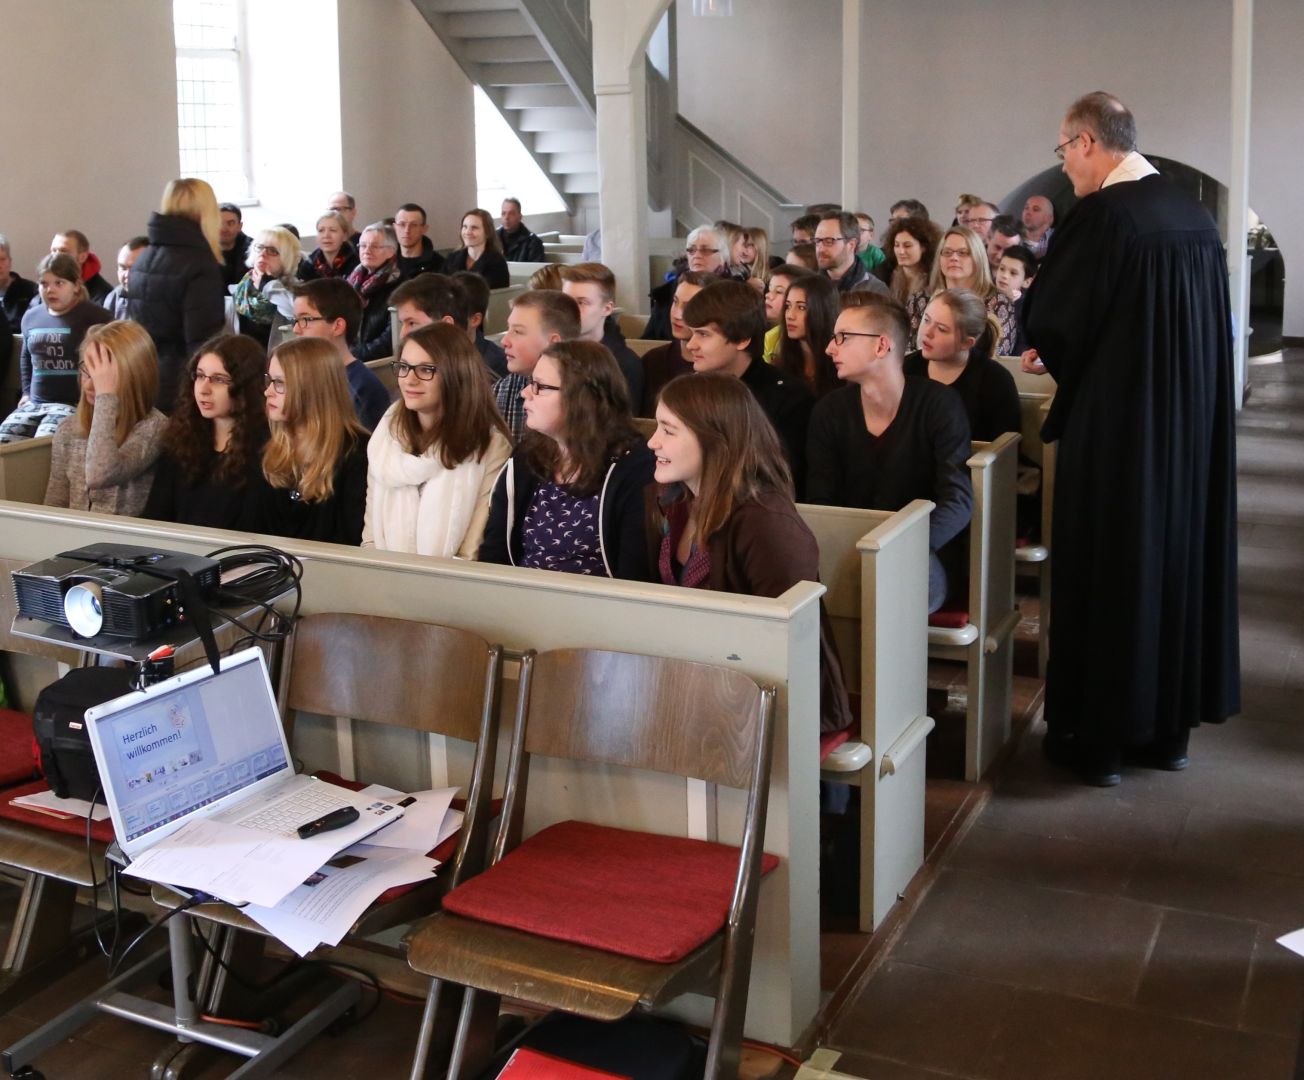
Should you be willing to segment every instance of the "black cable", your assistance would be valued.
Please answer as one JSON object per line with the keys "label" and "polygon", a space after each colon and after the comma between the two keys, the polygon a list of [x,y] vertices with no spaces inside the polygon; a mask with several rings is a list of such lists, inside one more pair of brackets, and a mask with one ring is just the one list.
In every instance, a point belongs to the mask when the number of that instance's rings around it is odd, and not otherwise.
{"label": "black cable", "polygon": [[131,941],[116,959],[111,957],[109,973],[110,978],[116,975],[128,956],[145,937],[177,915],[199,904],[211,900],[204,894],[197,894],[185,899],[151,922]]}

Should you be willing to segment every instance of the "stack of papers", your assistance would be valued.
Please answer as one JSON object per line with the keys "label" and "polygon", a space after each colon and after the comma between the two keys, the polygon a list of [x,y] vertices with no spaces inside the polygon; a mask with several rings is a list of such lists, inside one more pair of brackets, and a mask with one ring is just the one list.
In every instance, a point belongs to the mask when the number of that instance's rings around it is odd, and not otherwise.
{"label": "stack of papers", "polygon": [[55,795],[53,791],[47,790],[11,799],[9,804],[61,819],[86,819],[88,812],[94,821],[106,820],[110,815],[108,808],[102,803],[96,802],[92,811],[92,804],[88,801],[72,798],[61,798]]}
{"label": "stack of papers", "polygon": [[[416,792],[403,817],[340,853],[330,852],[324,866],[321,842],[331,834],[318,834],[314,842],[251,830],[209,818],[195,819],[132,861],[125,873],[156,883],[203,892],[243,907],[243,912],[301,956],[320,945],[336,945],[366,908],[387,889],[430,879],[440,863],[425,854],[461,827],[462,814],[449,808],[457,789]],[[404,798],[399,791],[373,786],[363,793],[379,798]]]}

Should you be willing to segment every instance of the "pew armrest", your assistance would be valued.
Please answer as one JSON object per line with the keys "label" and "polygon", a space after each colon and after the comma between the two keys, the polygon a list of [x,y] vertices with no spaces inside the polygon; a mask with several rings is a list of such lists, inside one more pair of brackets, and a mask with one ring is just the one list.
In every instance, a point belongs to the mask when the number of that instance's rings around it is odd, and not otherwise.
{"label": "pew armrest", "polygon": [[1041,563],[1047,560],[1049,556],[1049,550],[1044,544],[1035,544],[1015,549],[1015,558],[1016,562],[1031,564]]}
{"label": "pew armrest", "polygon": [[935,721],[927,715],[922,715],[915,718],[886,752],[882,755],[879,774],[881,778],[893,775],[924,742],[927,736],[935,728]]}
{"label": "pew armrest", "polygon": [[928,642],[930,646],[943,646],[966,647],[976,641],[979,635],[978,627],[971,622],[960,628],[928,627]]}
{"label": "pew armrest", "polygon": [[873,750],[867,743],[856,741],[848,741],[835,749],[820,763],[821,773],[856,773],[864,770],[873,760]]}

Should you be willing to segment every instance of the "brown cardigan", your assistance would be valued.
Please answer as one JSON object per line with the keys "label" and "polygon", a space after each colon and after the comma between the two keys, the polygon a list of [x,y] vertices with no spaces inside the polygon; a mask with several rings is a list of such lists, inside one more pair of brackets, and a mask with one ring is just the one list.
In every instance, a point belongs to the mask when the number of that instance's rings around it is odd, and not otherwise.
{"label": "brown cardigan", "polygon": [[[800,581],[819,581],[819,550],[813,533],[800,517],[793,502],[781,493],[771,492],[735,508],[725,525],[706,541],[711,569],[705,586],[711,590],[775,598]],[[821,602],[820,663],[820,733],[842,730],[854,722],[839,660],[826,615]]]}

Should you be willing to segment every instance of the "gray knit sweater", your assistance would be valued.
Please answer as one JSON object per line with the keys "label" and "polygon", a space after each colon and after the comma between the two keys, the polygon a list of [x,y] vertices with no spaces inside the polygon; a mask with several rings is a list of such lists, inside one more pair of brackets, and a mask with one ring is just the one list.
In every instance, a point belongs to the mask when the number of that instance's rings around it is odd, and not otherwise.
{"label": "gray knit sweater", "polygon": [[83,436],[76,415],[67,418],[56,431],[51,452],[51,467],[44,505],[88,510],[117,515],[138,516],[144,507],[152,485],[166,417],[155,408],[136,425],[121,446],[117,445],[115,434],[119,409],[118,395],[97,395],[89,436]]}

